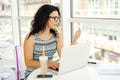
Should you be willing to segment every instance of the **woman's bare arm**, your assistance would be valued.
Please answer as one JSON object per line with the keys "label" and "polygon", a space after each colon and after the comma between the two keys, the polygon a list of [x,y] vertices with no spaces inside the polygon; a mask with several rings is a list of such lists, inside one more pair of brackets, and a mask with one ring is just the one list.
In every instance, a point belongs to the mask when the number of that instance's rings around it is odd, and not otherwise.
{"label": "woman's bare arm", "polygon": [[56,37],[57,41],[57,48],[58,56],[60,57],[61,56],[61,52],[63,45],[63,40],[61,35],[60,32],[57,31],[57,39]]}
{"label": "woman's bare arm", "polygon": [[81,35],[81,31],[80,28],[75,32],[75,36],[74,34],[71,44],[72,45],[76,44],[76,42],[80,36]]}
{"label": "woman's bare arm", "polygon": [[35,40],[34,42],[34,36],[32,34],[28,39],[28,35],[27,35],[24,42],[24,53],[25,63],[27,67],[37,68],[40,67],[40,62],[35,60],[33,60],[33,48]]}

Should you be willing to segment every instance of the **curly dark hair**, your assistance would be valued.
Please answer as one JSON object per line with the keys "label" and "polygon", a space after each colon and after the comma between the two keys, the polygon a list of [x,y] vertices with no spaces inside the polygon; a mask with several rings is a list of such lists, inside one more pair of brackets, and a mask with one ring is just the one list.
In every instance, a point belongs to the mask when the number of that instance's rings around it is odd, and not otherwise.
{"label": "curly dark hair", "polygon": [[[29,34],[29,38],[31,35],[35,35],[34,34],[39,32],[40,31],[44,30],[46,25],[49,18],[49,16],[53,11],[57,11],[60,17],[60,12],[58,7],[51,5],[47,4],[42,6],[41,6],[36,13],[33,20],[32,19],[31,26],[32,26]],[[49,31],[54,34],[56,37],[56,34],[54,30],[53,29]]]}

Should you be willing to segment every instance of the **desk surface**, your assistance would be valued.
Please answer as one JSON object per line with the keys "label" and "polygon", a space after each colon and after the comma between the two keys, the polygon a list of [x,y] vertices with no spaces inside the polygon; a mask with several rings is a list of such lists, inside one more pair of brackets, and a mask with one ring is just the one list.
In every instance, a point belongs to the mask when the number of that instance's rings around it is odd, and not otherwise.
{"label": "desk surface", "polygon": [[[110,75],[100,74],[99,75],[98,70],[100,66],[100,64],[89,64],[89,65],[80,69],[75,70],[71,72],[60,75],[55,75],[54,73],[53,78],[51,78],[45,79],[47,78],[44,79],[43,77],[43,80],[79,80],[77,79],[82,80],[120,80],[120,75]],[[36,77],[40,72],[40,68],[39,68],[35,70],[29,75],[27,80],[40,80],[42,79],[37,79]]]}
{"label": "desk surface", "polygon": [[16,80],[16,74],[14,70],[10,68],[0,68],[0,80]]}

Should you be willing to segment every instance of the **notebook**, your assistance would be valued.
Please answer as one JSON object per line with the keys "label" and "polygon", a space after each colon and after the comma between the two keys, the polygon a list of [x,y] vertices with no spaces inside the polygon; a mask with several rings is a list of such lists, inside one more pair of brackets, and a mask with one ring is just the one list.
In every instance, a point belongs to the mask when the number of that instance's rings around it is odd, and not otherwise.
{"label": "notebook", "polygon": [[51,72],[55,73],[56,74],[62,74],[73,71],[74,70],[81,68],[87,65],[90,51],[91,47],[91,42],[85,42],[87,43],[82,43],[78,44],[65,47],[62,48],[61,58],[60,58],[59,62],[60,64],[59,69],[54,70],[49,68],[48,71]]}

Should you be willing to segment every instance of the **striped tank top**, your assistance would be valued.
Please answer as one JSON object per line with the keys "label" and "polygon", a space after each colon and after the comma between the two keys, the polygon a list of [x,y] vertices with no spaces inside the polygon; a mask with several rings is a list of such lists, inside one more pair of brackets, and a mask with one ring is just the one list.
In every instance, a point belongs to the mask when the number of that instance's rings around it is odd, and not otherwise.
{"label": "striped tank top", "polygon": [[[52,61],[53,56],[56,52],[57,49],[56,44],[56,37],[52,34],[51,38],[48,40],[44,40],[40,39],[38,34],[36,34],[34,35],[35,39],[35,43],[33,53],[33,60],[39,60],[39,56],[43,55],[42,54],[42,47],[44,44],[45,48],[45,55],[48,56],[48,61]],[[30,73],[34,70],[36,69],[34,68],[27,68],[25,74],[25,78],[27,78]]]}

